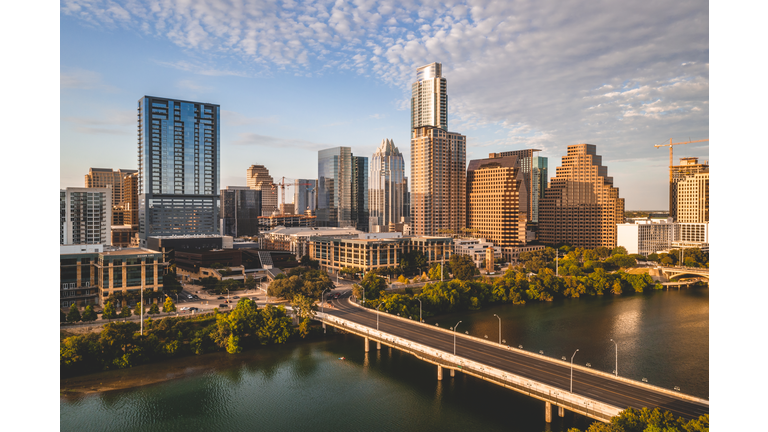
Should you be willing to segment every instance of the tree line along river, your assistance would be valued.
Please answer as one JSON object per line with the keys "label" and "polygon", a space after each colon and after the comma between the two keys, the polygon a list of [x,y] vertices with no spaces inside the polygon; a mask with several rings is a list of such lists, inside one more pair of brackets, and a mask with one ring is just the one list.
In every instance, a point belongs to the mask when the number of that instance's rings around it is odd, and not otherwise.
{"label": "tree line along river", "polygon": [[[390,348],[364,353],[362,338],[330,332],[326,337],[315,341],[272,346],[235,355],[217,353],[63,380],[60,388],[76,388],[81,381],[129,380],[154,374],[176,373],[180,378],[140,387],[76,396],[60,397],[60,430],[169,431],[208,430],[214,428],[232,430],[323,431],[327,430],[456,431],[476,430],[535,431],[588,427],[592,420],[567,412],[564,419],[554,415],[552,424],[544,423],[544,403],[464,374],[436,381],[434,366]],[[569,358],[579,348],[573,362],[611,373],[615,367],[618,345],[618,372],[621,376],[670,389],[678,386],[684,393],[703,398],[709,398],[709,289],[657,291],[637,295],[592,297],[522,305],[507,304],[477,311],[438,316],[426,322],[448,328],[461,321],[458,331],[497,342],[501,317],[503,339],[510,345],[555,358]]]}

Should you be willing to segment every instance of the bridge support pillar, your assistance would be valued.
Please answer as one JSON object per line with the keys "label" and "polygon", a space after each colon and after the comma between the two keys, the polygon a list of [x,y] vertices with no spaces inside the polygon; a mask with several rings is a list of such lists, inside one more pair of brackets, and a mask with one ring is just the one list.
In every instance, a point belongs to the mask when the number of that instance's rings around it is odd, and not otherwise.
{"label": "bridge support pillar", "polygon": [[450,372],[450,376],[453,377],[455,376],[455,369],[451,369]]}
{"label": "bridge support pillar", "polygon": [[438,381],[442,380],[442,366],[438,365],[437,368],[437,379]]}
{"label": "bridge support pillar", "polygon": [[381,348],[381,343],[377,341],[377,350],[380,350]]}
{"label": "bridge support pillar", "polygon": [[564,411],[565,411],[563,407],[558,407],[558,416],[562,418],[563,416],[564,418]]}
{"label": "bridge support pillar", "polygon": [[367,337],[363,338],[365,339],[364,345],[364,349],[366,353],[369,352],[369,338]]}
{"label": "bridge support pillar", "polygon": [[551,404],[550,402],[545,402],[545,422],[550,423],[551,423],[552,419],[552,415]]}

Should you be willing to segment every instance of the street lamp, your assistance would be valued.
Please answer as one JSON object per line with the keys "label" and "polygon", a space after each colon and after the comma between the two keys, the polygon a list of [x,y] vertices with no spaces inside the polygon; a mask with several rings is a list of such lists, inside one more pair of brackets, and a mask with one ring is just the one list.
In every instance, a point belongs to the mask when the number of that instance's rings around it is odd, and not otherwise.
{"label": "street lamp", "polygon": [[615,344],[616,355],[615,353],[616,358],[615,375],[617,378],[618,376],[618,350],[617,343],[612,339],[609,340]]}
{"label": "street lamp", "polygon": [[456,353],[456,330],[457,326],[463,321],[459,321],[454,327],[454,356]]}
{"label": "street lamp", "polygon": [[502,332],[501,323],[501,319],[497,314],[493,314],[499,319],[499,344],[501,345]]}
{"label": "street lamp", "polygon": [[576,352],[580,351],[577,348],[571,359],[571,369],[570,388],[570,392],[573,393],[572,389],[573,387],[573,359],[575,356]]}
{"label": "street lamp", "polygon": [[417,298],[418,302],[419,300],[420,306],[420,312],[419,316],[420,320],[418,321],[422,322],[422,302],[421,300]]}
{"label": "street lamp", "polygon": [[377,305],[376,311],[377,309],[377,332],[379,329],[379,309],[383,304],[384,303],[380,303],[378,307]]}

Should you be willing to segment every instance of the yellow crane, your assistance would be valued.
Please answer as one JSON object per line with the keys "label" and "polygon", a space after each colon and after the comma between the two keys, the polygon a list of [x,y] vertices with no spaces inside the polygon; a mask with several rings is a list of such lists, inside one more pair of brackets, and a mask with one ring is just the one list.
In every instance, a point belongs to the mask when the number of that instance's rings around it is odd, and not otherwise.
{"label": "yellow crane", "polygon": [[707,139],[697,140],[693,141],[672,143],[672,138],[670,138],[670,143],[661,145],[654,145],[655,148],[663,147],[668,146],[669,148],[670,166],[669,164],[670,170],[670,184],[673,180],[673,174],[672,170],[673,164],[673,146],[676,145],[686,144],[700,142],[704,142],[709,140]]}

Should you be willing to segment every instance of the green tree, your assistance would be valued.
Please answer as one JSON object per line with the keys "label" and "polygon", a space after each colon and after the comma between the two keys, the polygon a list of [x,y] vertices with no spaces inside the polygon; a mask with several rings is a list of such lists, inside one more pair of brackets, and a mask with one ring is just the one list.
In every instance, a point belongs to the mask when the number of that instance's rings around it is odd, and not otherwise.
{"label": "green tree", "polygon": [[139,316],[141,316],[144,309],[140,301],[138,302],[137,303],[135,307],[134,314],[134,315]]}
{"label": "green tree", "polygon": [[300,261],[300,265],[314,269],[319,269],[319,261],[315,260],[313,260],[308,256],[310,255],[303,255]]}
{"label": "green tree", "polygon": [[260,310],[261,320],[261,325],[258,330],[258,334],[259,342],[263,345],[277,343],[286,343],[294,331],[291,325],[291,320],[286,315],[284,306],[276,307],[268,305]]}
{"label": "green tree", "polygon": [[67,315],[67,322],[76,322],[81,321],[81,316],[78,308],[76,304],[74,302],[70,307],[70,309]]}
{"label": "green tree", "polygon": [[300,321],[298,330],[301,337],[304,338],[308,335],[309,330],[309,326],[317,308],[314,302],[314,300],[301,294],[299,294],[293,297],[292,305]]}
{"label": "green tree", "polygon": [[176,307],[170,297],[166,297],[166,299],[163,305],[163,312],[174,312],[176,311]]}
{"label": "green tree", "polygon": [[252,275],[247,275],[244,284],[244,288],[245,286],[246,290],[251,290],[256,288],[257,283],[255,279]]}
{"label": "green tree", "polygon": [[451,256],[449,264],[450,266],[451,272],[455,278],[462,280],[471,280],[474,276],[479,274],[479,271],[469,256],[457,254]]}
{"label": "green tree", "polygon": [[126,304],[124,304],[119,315],[120,318],[129,318],[132,314],[132,313],[128,305]]}
{"label": "green tree", "polygon": [[115,307],[113,303],[108,301],[104,304],[103,310],[102,317],[106,319],[110,320],[117,317],[117,315]]}
{"label": "green tree", "polygon": [[148,314],[158,314],[160,313],[158,303],[152,303],[148,312]]}
{"label": "green tree", "polygon": [[92,305],[87,305],[82,315],[82,321],[87,322],[91,322],[96,320],[97,319],[97,315],[93,309]]}
{"label": "green tree", "polygon": [[611,255],[619,255],[619,254],[623,255],[627,255],[628,253],[625,247],[621,246],[617,246],[611,250]]}
{"label": "green tree", "polygon": [[365,290],[365,300],[374,300],[380,297],[382,292],[386,291],[387,285],[385,279],[379,276],[372,272],[368,272],[361,281],[359,285]]}

